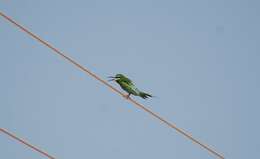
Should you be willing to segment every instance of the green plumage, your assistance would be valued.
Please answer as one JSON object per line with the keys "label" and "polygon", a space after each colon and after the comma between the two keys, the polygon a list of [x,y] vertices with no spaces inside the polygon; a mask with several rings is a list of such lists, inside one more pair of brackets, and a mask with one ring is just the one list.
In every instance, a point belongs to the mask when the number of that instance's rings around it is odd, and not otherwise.
{"label": "green plumage", "polygon": [[127,92],[128,92],[128,94],[127,99],[132,93],[132,95],[139,96],[145,99],[149,97],[151,97],[153,96],[149,94],[141,91],[137,88],[136,87],[130,79],[125,76],[121,74],[118,74],[114,77],[110,77],[114,79],[111,80],[114,80],[119,84],[121,88]]}

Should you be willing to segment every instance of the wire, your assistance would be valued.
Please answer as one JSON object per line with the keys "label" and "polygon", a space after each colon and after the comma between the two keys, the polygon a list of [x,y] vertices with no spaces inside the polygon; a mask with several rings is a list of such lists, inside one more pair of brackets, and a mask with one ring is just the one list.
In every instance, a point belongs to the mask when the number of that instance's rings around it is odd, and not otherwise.
{"label": "wire", "polygon": [[[74,60],[68,56],[63,53],[59,50],[47,42],[43,40],[38,36],[34,34],[24,27],[16,22],[12,19],[1,12],[0,11],[0,15],[5,19],[10,22],[23,31],[28,34],[33,38],[38,41],[52,50],[57,54],[64,58],[70,62],[78,68],[102,83],[108,87],[113,91],[123,96],[125,95],[107,82],[96,75],[86,68],[82,66]],[[202,143],[196,139],[192,137],[193,136],[187,133],[183,130],[179,128],[173,124],[169,122],[141,104],[130,98],[128,100],[134,104],[136,106],[140,108],[154,117],[158,119],[162,122],[169,126],[169,127],[174,129],[178,132],[186,137],[195,143],[199,145],[206,150],[212,154],[222,159],[224,159],[224,156],[223,156],[208,146]]]}
{"label": "wire", "polygon": [[34,146],[26,141],[22,139],[17,137],[17,136],[2,128],[0,128],[0,132],[1,130],[2,132],[10,137],[15,140],[18,141],[23,144],[29,147],[33,150],[40,153],[41,154],[45,156],[50,159],[55,159],[55,158],[44,151]]}

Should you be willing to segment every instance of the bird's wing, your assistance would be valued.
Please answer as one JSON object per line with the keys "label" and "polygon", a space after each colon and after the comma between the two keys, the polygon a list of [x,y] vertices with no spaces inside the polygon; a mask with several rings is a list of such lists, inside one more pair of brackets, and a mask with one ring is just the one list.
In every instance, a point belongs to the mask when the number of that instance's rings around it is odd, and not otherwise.
{"label": "bird's wing", "polygon": [[126,91],[129,93],[133,94],[134,95],[139,95],[140,92],[135,86],[132,82],[128,83],[124,81],[121,83],[121,87]]}
{"label": "bird's wing", "polygon": [[132,81],[128,78],[125,77],[123,81],[129,85],[134,85]]}

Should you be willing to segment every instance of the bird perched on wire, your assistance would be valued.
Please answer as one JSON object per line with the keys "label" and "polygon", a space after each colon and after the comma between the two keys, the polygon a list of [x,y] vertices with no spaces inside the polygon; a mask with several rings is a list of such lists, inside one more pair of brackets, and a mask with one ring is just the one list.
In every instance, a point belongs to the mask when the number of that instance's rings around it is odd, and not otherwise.
{"label": "bird perched on wire", "polygon": [[128,95],[126,95],[126,97],[128,100],[131,94],[135,96],[139,96],[143,98],[144,99],[148,98],[149,97],[153,97],[153,96],[147,93],[141,91],[135,86],[131,80],[122,74],[116,74],[116,76],[110,76],[107,78],[112,78],[108,81],[116,81],[120,86],[120,87],[128,93]]}

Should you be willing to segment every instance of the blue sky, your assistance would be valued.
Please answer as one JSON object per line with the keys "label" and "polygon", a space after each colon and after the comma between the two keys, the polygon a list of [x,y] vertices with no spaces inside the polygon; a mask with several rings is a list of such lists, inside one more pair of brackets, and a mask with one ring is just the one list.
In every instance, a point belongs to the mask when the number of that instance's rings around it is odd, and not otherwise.
{"label": "blue sky", "polygon": [[[190,133],[196,138],[214,148],[228,158],[259,158],[259,104],[260,51],[259,40],[260,35],[259,8],[259,1],[254,0],[244,1],[225,0],[214,1],[204,0],[168,1],[164,0],[158,1],[138,0],[128,1],[110,0],[85,1],[81,0],[68,2],[60,1],[26,1],[1,1],[0,10],[69,55],[104,79],[108,76],[118,73],[123,73],[129,76],[140,89],[154,94],[157,98],[147,100],[135,99]],[[61,159],[78,158],[109,158],[118,159],[147,158],[151,159],[166,158],[196,158],[205,159],[214,157],[201,148],[131,104],[76,68],[56,55],[50,50],[32,39],[0,17],[0,36],[1,48],[0,69],[1,73],[0,84],[0,109],[0,126],[7,129],[21,137],[42,148],[54,156]],[[44,158],[44,157],[11,140],[4,135],[0,135],[0,158]]]}

